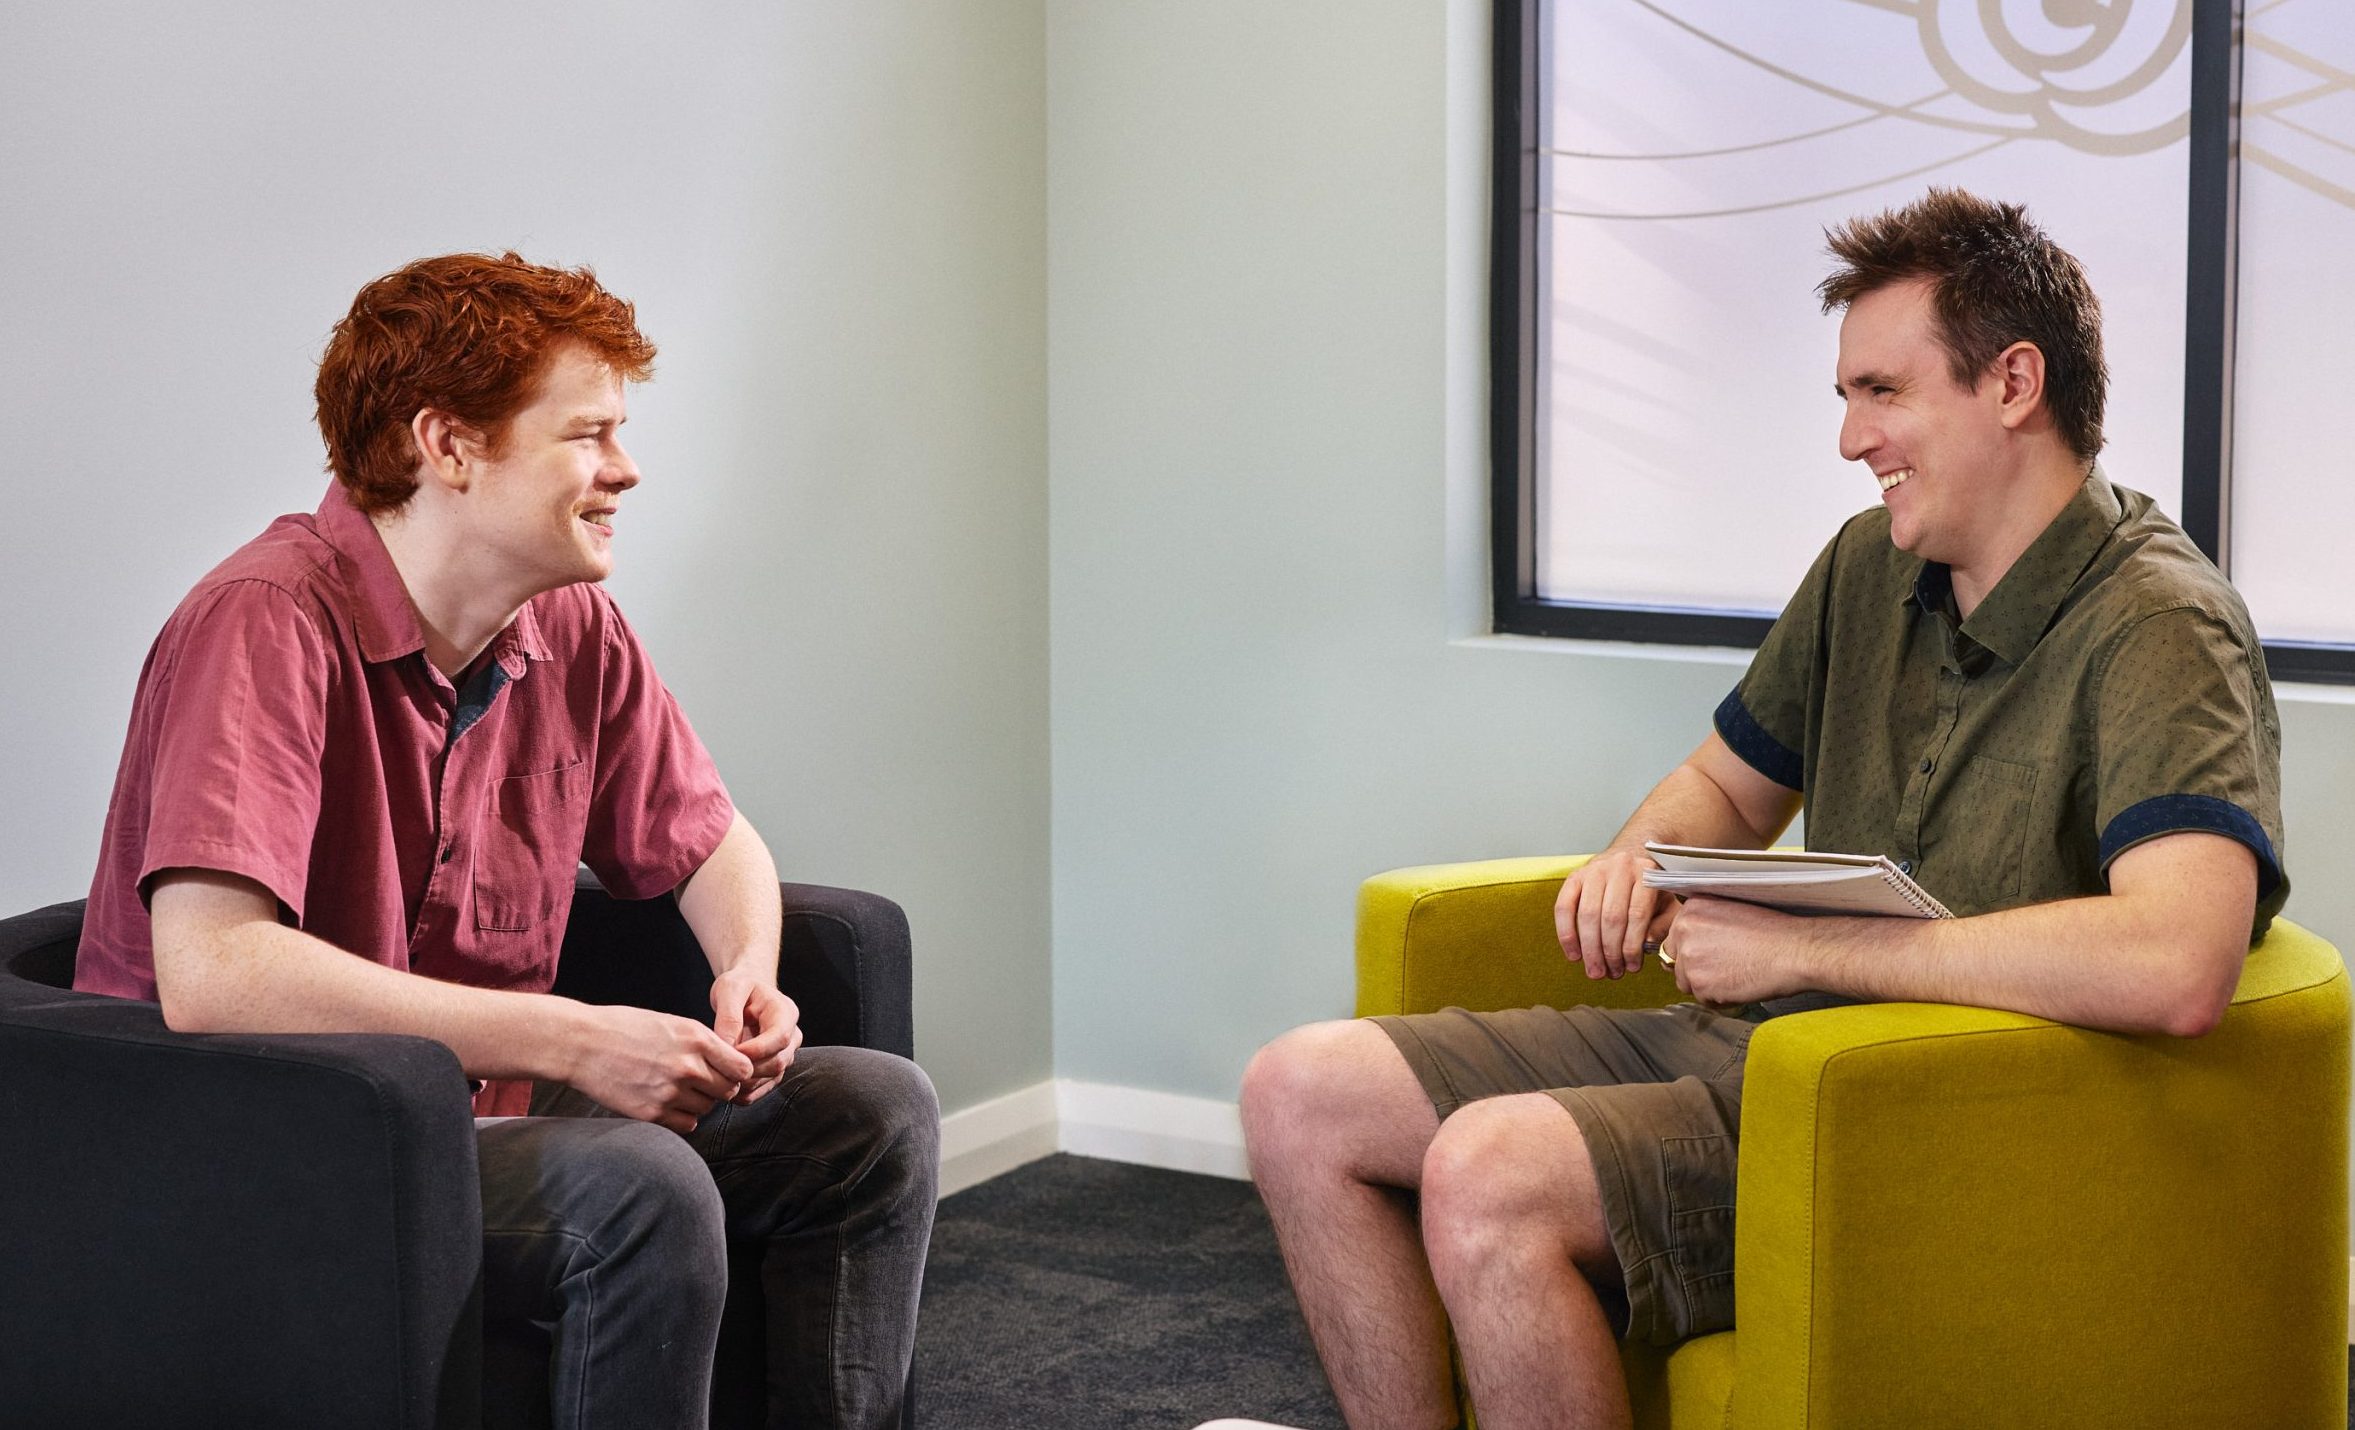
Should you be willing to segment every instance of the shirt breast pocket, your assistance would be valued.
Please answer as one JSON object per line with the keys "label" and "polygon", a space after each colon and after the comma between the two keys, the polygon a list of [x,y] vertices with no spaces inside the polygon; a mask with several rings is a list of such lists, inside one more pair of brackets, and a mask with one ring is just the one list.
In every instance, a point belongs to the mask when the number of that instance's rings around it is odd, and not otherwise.
{"label": "shirt breast pocket", "polygon": [[2018,899],[2024,884],[2027,849],[2031,841],[2038,770],[2034,765],[1977,755],[1967,762],[1946,802],[1941,843],[1946,857],[1941,861],[1949,871],[1965,871],[1979,897],[1962,901],[1983,910]]}
{"label": "shirt breast pocket", "polygon": [[529,930],[547,923],[569,904],[586,823],[588,796],[588,766],[578,761],[556,769],[501,778],[493,786],[474,865],[473,894],[477,929],[510,932]]}

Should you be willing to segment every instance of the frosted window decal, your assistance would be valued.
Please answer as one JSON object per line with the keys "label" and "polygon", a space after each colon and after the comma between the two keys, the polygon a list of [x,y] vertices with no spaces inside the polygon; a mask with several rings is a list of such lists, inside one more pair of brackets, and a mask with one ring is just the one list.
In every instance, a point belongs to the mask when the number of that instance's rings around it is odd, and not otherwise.
{"label": "frosted window decal", "polygon": [[1548,8],[1540,83],[1536,594],[1547,601],[1771,613],[1839,522],[1878,499],[1868,473],[1838,458],[1832,375],[1836,328],[1815,306],[1826,225],[1908,201],[1934,182],[2019,201],[2082,261],[2103,301],[2113,381],[2104,469],[2176,510],[2181,484],[2190,0],[1822,0],[1764,5],[1727,0],[1560,0]]}
{"label": "frosted window decal", "polygon": [[2346,559],[2347,534],[2355,531],[2355,407],[2347,394],[2348,373],[2355,370],[2355,9],[2342,0],[2278,0],[2249,8],[2244,39],[2231,513],[2227,536],[2233,577],[2268,640],[2355,643],[2355,564]]}

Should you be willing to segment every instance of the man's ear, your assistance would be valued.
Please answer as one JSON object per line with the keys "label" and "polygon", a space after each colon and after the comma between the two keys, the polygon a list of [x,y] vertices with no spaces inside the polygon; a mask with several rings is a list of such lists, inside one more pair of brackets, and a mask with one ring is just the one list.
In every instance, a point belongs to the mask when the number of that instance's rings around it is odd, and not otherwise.
{"label": "man's ear", "polygon": [[419,410],[412,419],[410,428],[421,470],[421,478],[434,480],[453,492],[464,492],[469,485],[474,467],[481,457],[479,439],[472,429],[449,414],[431,406]]}
{"label": "man's ear", "polygon": [[2040,349],[2032,342],[2020,341],[2011,345],[1996,356],[1989,375],[1997,382],[1998,416],[2005,427],[2016,430],[2045,408],[2045,358]]}

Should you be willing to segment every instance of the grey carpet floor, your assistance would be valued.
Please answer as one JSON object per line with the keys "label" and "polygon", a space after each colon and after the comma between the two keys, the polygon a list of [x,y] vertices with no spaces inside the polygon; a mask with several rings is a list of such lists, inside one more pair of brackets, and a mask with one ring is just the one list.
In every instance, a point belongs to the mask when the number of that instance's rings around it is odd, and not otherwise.
{"label": "grey carpet floor", "polygon": [[919,1319],[919,1425],[932,1430],[1181,1430],[1218,1417],[1247,1417],[1317,1430],[1341,1430],[1342,1423],[1285,1279],[1265,1212],[1249,1183],[1058,1154],[948,1198],[939,1207]]}
{"label": "grey carpet floor", "polygon": [[1222,1416],[1246,1417],[1318,1430],[1343,1429],[1286,1282],[1263,1208],[1249,1184],[1063,1155],[1051,1157],[944,1200],[939,1209],[919,1321],[919,1424],[931,1430],[1179,1430]]}

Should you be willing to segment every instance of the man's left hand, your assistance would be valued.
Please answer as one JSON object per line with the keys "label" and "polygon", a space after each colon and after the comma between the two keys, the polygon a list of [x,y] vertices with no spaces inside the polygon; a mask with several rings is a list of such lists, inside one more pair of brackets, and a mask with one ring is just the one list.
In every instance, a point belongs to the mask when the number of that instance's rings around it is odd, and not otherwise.
{"label": "man's left hand", "polygon": [[746,1106],[774,1089],[802,1043],[797,1005],[772,984],[750,974],[731,971],[716,976],[710,993],[715,1016],[714,1031],[754,1063],[754,1075],[728,1100]]}
{"label": "man's left hand", "polygon": [[1803,991],[1809,987],[1798,958],[1809,920],[1742,901],[1702,896],[1688,897],[1663,946],[1679,987],[1704,1004],[1718,1007],[1739,1006]]}

